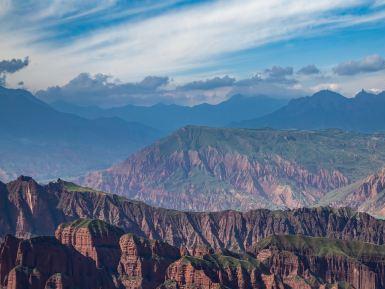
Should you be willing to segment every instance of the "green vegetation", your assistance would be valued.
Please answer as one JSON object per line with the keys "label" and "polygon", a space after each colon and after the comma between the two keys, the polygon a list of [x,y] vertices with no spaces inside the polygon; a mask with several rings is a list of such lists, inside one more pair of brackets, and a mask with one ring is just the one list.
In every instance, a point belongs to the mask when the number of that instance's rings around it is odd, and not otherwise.
{"label": "green vegetation", "polygon": [[232,256],[221,254],[213,254],[208,257],[207,260],[209,260],[217,264],[222,268],[231,268],[233,269],[241,267],[247,270],[251,270],[253,268],[260,268],[260,262],[254,258],[246,254],[242,255],[238,255]]}
{"label": "green vegetation", "polygon": [[187,256],[182,257],[182,262],[189,263],[196,268],[205,269],[225,269],[227,268],[236,269],[240,267],[244,269],[249,270],[256,268],[261,269],[261,264],[258,260],[251,256],[247,254],[238,254],[232,253],[231,255],[225,254],[213,254],[207,255],[202,258]]}
{"label": "green vegetation", "polygon": [[350,241],[316,237],[310,237],[298,235],[273,235],[262,240],[256,245],[256,250],[259,250],[274,247],[280,250],[297,251],[301,252],[310,251],[317,256],[323,256],[338,255],[358,259],[365,256],[372,257],[385,257],[385,246],[376,245],[358,241]]}
{"label": "green vegetation", "polygon": [[329,192],[321,198],[319,202],[318,201],[317,206],[323,206],[344,200],[352,191],[356,191],[359,187],[362,181],[358,181],[351,184],[335,190]]}
{"label": "green vegetation", "polygon": [[246,155],[251,159],[265,162],[278,155],[283,158],[301,165],[313,173],[322,168],[329,170],[339,170],[351,180],[357,180],[382,167],[385,163],[385,134],[369,134],[349,132],[334,129],[314,131],[288,130],[256,129],[211,128],[207,127],[188,126],[179,130],[170,136],[161,140],[152,146],[158,146],[162,156],[167,157],[174,152],[194,150],[199,151],[203,149],[215,148],[219,153],[237,153]]}
{"label": "green vegetation", "polygon": [[88,228],[92,233],[97,234],[110,233],[114,233],[118,235],[123,235],[123,230],[106,222],[100,220],[94,219],[78,219],[70,223],[61,224],[64,228],[70,226],[76,229],[84,228]]}
{"label": "green vegetation", "polygon": [[62,182],[65,189],[70,192],[100,192],[91,188],[85,187],[80,186],[72,182],[71,182],[60,180]]}
{"label": "green vegetation", "polygon": [[191,264],[194,268],[201,269],[208,268],[213,269],[218,268],[217,264],[201,258],[190,256],[183,256],[181,260],[183,264]]}

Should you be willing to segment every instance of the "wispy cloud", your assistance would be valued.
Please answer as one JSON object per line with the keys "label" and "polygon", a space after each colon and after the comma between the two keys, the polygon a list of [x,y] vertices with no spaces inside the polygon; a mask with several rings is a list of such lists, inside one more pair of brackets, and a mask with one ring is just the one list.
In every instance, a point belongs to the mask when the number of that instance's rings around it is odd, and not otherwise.
{"label": "wispy cloud", "polygon": [[[30,55],[34,62],[27,70],[20,72],[20,77],[36,89],[57,83],[63,84],[77,74],[85,70],[94,73],[102,72],[115,75],[124,80],[143,78],[147,75],[176,75],[195,70],[218,66],[229,55],[264,45],[285,40],[321,34],[336,29],[380,21],[385,19],[385,12],[381,7],[382,1],[356,0],[322,0],[318,1],[298,0],[282,0],[260,1],[250,0],[204,1],[193,4],[188,1],[141,1],[133,1],[126,7],[119,1],[112,0],[106,1],[36,0],[30,8],[20,0],[16,1],[14,7],[8,7],[5,14],[0,20],[0,36],[8,41],[0,42],[0,50],[3,58],[17,57],[17,55]],[[363,8],[367,8],[365,13],[357,13],[356,9]],[[0,7],[6,6],[7,0],[0,0]]]}

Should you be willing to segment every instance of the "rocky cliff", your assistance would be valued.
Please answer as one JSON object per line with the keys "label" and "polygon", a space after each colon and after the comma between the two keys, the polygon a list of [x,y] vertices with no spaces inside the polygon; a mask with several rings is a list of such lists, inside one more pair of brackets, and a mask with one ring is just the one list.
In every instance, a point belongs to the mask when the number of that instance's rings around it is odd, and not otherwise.
{"label": "rocky cliff", "polygon": [[164,282],[166,270],[170,264],[180,258],[180,253],[179,249],[161,241],[150,240],[138,237],[132,234],[125,234],[120,240],[121,255],[118,270],[121,281],[125,288],[155,288]]}
{"label": "rocky cliff", "polygon": [[330,192],[321,199],[321,204],[329,204],[335,207],[347,206],[359,211],[369,212],[374,215],[383,216],[385,215],[385,168],[384,168],[344,188]]}
{"label": "rocky cliff", "polygon": [[92,173],[81,180],[84,185],[101,190],[122,195],[154,205],[180,210],[211,211],[229,209],[249,210],[259,208],[296,208],[316,204],[326,193],[346,186],[366,176],[385,165],[385,135],[370,135],[344,132],[336,130],[316,131],[280,131],[265,129],[258,130],[236,129],[225,129],[189,126],[182,129],[131,156],[125,161],[106,170]]}
{"label": "rocky cliff", "polygon": [[[247,253],[236,253],[226,250],[200,249],[195,256],[184,249],[175,247],[163,242],[143,238],[130,234],[121,235],[119,239],[113,237],[121,234],[119,229],[101,221],[93,220],[81,220],[59,226],[56,233],[58,240],[53,237],[38,237],[22,240],[8,235],[0,246],[0,288],[13,289],[73,289],[77,288],[98,289],[214,289],[226,288],[239,289],[346,289],[385,289],[385,246],[381,246],[362,242],[288,235],[272,236],[261,240]],[[102,243],[107,253],[110,249],[112,254],[88,254],[98,252],[98,248]],[[73,244],[84,239],[88,245]],[[88,234],[84,232],[83,228],[88,228]],[[110,256],[116,261],[113,265]],[[107,242],[106,236],[112,236]]]}
{"label": "rocky cliff", "polygon": [[95,263],[96,267],[105,269],[111,271],[115,270],[120,258],[120,250],[118,245],[120,237],[125,233],[120,229],[102,221],[98,220],[79,219],[71,223],[61,224],[55,232],[55,236],[62,244],[70,246],[74,248],[84,256],[92,259]]}
{"label": "rocky cliff", "polygon": [[[157,240],[161,240],[178,247],[185,246],[190,252],[200,246],[210,246],[215,249],[228,249],[236,251],[243,251],[248,250],[260,240],[274,234],[301,234],[309,236],[327,237],[348,240],[352,239],[379,244],[384,244],[385,228],[385,222],[364,213],[359,213],[347,208],[332,209],[327,207],[298,209],[279,211],[273,211],[262,209],[245,212],[227,211],[208,213],[184,212],[152,207],[140,202],[132,201],[120,196],[94,191],[61,180],[44,186],[37,184],[33,179],[26,177],[20,177],[16,181],[0,186],[1,209],[0,214],[0,225],[1,238],[8,234],[13,234],[19,237],[28,237],[38,235],[53,235],[57,226],[61,223],[67,223],[81,218],[102,220],[119,227],[125,232],[133,233],[141,237]],[[71,232],[63,229],[62,239],[76,247],[79,243],[70,236]]]}
{"label": "rocky cliff", "polygon": [[31,239],[22,240],[8,236],[1,246],[0,264],[1,268],[0,272],[1,285],[8,289],[39,289],[68,288],[104,288],[108,289],[116,288],[112,276],[108,274],[103,270],[97,268],[92,260],[82,255],[71,247],[62,245],[58,240],[53,237],[35,237]]}

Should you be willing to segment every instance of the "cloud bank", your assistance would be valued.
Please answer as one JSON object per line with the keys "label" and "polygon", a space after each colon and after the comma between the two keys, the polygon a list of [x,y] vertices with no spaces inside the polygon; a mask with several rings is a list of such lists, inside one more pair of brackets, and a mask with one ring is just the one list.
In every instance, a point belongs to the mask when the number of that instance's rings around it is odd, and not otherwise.
{"label": "cloud bank", "polygon": [[305,66],[300,69],[299,69],[297,73],[299,74],[306,75],[310,75],[319,74],[320,72],[320,70],[313,64]]}
{"label": "cloud bank", "polygon": [[[331,69],[322,71],[314,64],[305,65],[295,73],[292,66],[273,66],[256,73],[250,77],[237,79],[236,77],[227,75],[191,81],[183,84],[179,84],[167,76],[147,76],[137,82],[124,82],[105,74],[99,74],[81,73],[64,85],[51,87],[45,90],[38,91],[37,96],[48,102],[63,101],[81,105],[95,105],[105,107],[119,106],[128,104],[143,105],[153,105],[158,103],[188,105],[195,105],[201,103],[218,103],[236,94],[241,94],[247,96],[265,95],[277,98],[292,98],[311,94],[322,89],[330,89],[346,94],[338,82],[341,77],[351,76],[349,85],[354,88],[352,95],[363,88],[370,90],[384,90],[379,84],[383,82],[383,75],[378,73],[385,69],[385,61],[380,55],[370,55],[358,60],[352,60],[340,63]],[[358,75],[368,86],[362,87],[357,79]],[[362,75],[370,75],[369,78]]]}
{"label": "cloud bank", "polygon": [[359,60],[352,60],[345,62],[339,64],[333,69],[336,74],[341,75],[347,76],[359,74],[364,73],[377,72],[385,69],[385,59],[378,55],[371,55]]}
{"label": "cloud bank", "polygon": [[98,74],[92,75],[88,73],[82,73],[64,85],[51,87],[45,90],[41,90],[37,92],[37,96],[43,100],[48,102],[63,101],[80,105],[95,105],[105,107],[119,106],[128,104],[143,105],[153,105],[159,103],[174,103],[182,105],[194,105],[205,102],[210,103],[218,103],[230,97],[235,94],[241,94],[246,96],[267,95],[273,97],[283,98],[298,97],[306,94],[306,90],[295,87],[297,81],[293,76],[293,67],[286,67],[276,66],[266,69],[262,72],[251,77],[237,80],[235,77],[231,77],[227,75],[193,81],[179,85],[171,81],[169,77],[149,76],[138,82],[123,82],[108,75],[102,74]]}
{"label": "cloud bank", "polygon": [[28,66],[29,64],[29,57],[22,59],[0,60],[0,85],[5,87],[6,83],[6,75],[15,73],[20,70]]}

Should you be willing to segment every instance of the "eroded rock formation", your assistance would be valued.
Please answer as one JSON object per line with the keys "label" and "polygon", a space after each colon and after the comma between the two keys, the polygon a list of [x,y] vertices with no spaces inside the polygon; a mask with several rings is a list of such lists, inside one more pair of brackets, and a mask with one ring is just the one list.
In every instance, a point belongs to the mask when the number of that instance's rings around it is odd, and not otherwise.
{"label": "eroded rock formation", "polygon": [[215,250],[205,246],[189,252],[184,248],[175,247],[161,241],[145,239],[132,234],[122,234],[121,229],[97,220],[80,220],[60,225],[56,232],[56,237],[38,237],[22,240],[8,235],[0,247],[0,288],[13,289],[73,289],[77,288],[100,289],[219,289],[227,288],[238,289],[338,289],[346,288],[363,289],[385,289],[385,246],[355,241],[347,241],[328,238],[317,238],[298,235],[274,235],[260,241],[248,253],[237,253],[227,250]]}
{"label": "eroded rock formation", "polygon": [[183,212],[152,207],[140,202],[129,200],[123,197],[94,191],[61,181],[51,183],[45,186],[41,186],[29,178],[21,177],[15,181],[0,187],[0,194],[2,210],[0,210],[0,235],[2,239],[7,234],[12,234],[18,237],[28,237],[36,235],[53,235],[57,226],[61,223],[67,223],[80,218],[102,220],[121,228],[125,232],[134,234],[151,239],[164,241],[176,247],[185,246],[188,251],[197,250],[199,246],[209,246],[215,249],[229,249],[235,251],[243,251],[248,250],[260,240],[274,234],[300,234],[318,237],[326,237],[349,240],[353,239],[378,244],[384,244],[385,228],[385,221],[377,219],[365,213],[359,213],[347,208],[332,209],[327,207],[319,208],[305,208],[282,211],[273,211],[262,209],[247,212],[227,211],[208,213]]}

